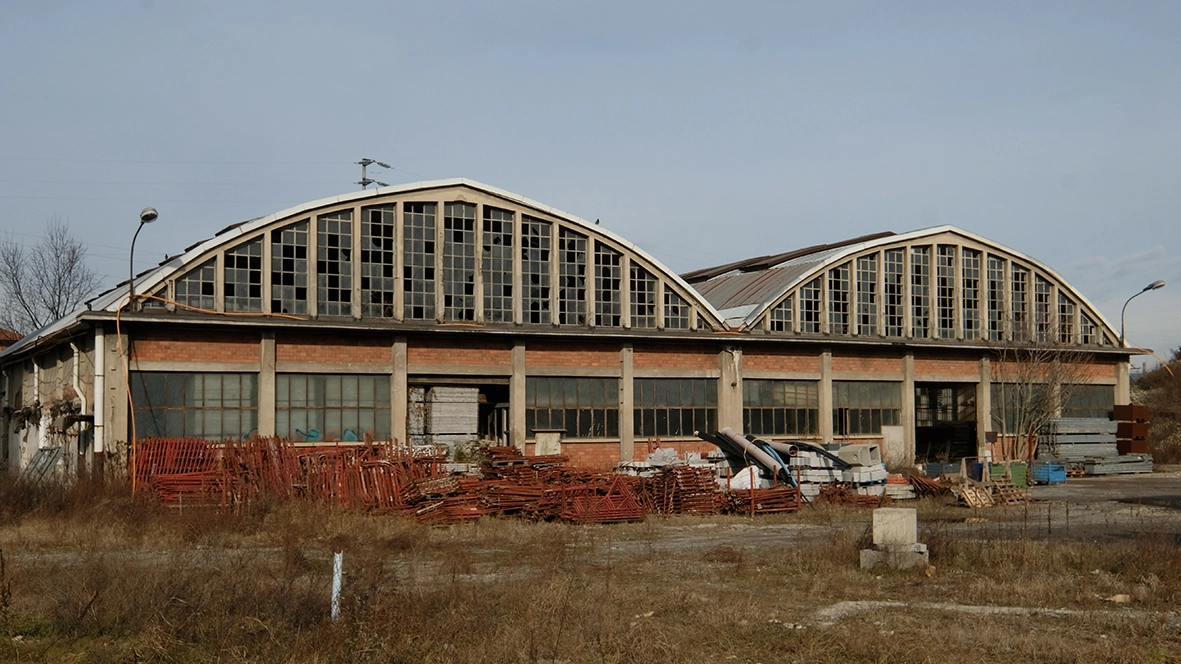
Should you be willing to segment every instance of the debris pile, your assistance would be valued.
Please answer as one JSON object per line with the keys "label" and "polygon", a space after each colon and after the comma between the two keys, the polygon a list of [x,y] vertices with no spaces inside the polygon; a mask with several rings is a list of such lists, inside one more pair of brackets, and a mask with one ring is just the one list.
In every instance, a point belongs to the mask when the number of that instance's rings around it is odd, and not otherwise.
{"label": "debris pile", "polygon": [[727,510],[749,515],[799,509],[799,493],[794,487],[754,488],[736,498],[719,491],[711,466],[666,465],[647,477],[612,474],[570,466],[565,455],[525,456],[515,447],[484,447],[477,474],[450,474],[442,448],[369,442],[334,445],[295,444],[278,438],[258,438],[245,441],[216,442],[197,439],[147,439],[138,442],[135,472],[137,491],[164,504],[207,505],[236,510],[261,500],[297,498],[319,500],[350,508],[408,515],[428,524],[457,523],[489,516],[513,516],[534,520],[563,520],[580,523],[607,523],[643,520],[647,514],[712,514]]}

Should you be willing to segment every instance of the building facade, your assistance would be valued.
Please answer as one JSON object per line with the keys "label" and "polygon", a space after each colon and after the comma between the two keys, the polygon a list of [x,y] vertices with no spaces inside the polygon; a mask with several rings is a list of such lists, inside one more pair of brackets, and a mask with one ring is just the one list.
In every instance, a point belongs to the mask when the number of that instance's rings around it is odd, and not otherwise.
{"label": "building facade", "polygon": [[[134,300],[125,283],[3,352],[5,458],[10,467],[23,466],[42,448],[63,447],[66,467],[84,470],[112,458],[122,464],[130,440],[146,437],[243,438],[254,434],[308,441],[392,439],[431,442],[420,404],[456,398],[479,438],[530,448],[538,430],[557,430],[574,462],[599,467],[643,457],[655,443],[688,451],[709,450],[693,433],[729,427],[770,438],[880,441],[894,465],[990,453],[996,433],[1006,434],[1017,349],[1046,349],[1053,362],[1069,364],[1076,387],[1057,406],[1065,414],[1098,414],[1128,400],[1128,359],[1131,354],[1102,316],[1047,265],[949,225],[902,234],[887,233],[676,275],[638,247],[596,225],[523,197],[467,180],[448,180],[357,192],[231,226],[136,278]],[[1052,375],[1037,366],[1023,368],[1023,375]]]}

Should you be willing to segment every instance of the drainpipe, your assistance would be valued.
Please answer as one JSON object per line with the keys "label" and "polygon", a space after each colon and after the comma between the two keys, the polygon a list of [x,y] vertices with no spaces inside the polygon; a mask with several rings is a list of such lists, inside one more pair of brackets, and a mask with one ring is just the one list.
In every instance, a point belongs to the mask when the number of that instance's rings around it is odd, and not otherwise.
{"label": "drainpipe", "polygon": [[[19,470],[19,447],[13,444],[13,437],[10,417],[4,415],[2,422],[4,453],[7,469],[11,471]],[[8,412],[11,403],[10,396],[10,369],[7,368],[3,370],[3,390],[2,405],[3,409],[1,412]],[[17,457],[17,467],[13,468],[13,459]],[[18,454],[13,454],[14,449]]]}
{"label": "drainpipe", "polygon": [[[87,401],[81,386],[79,378],[80,374],[80,362],[82,357],[82,353],[76,342],[71,341],[71,348],[73,351],[73,368],[71,380],[74,391],[80,402],[80,413],[86,414],[87,410]],[[83,428],[80,422],[77,426],[77,454],[82,455]],[[80,469],[83,464],[89,465],[86,461],[79,459],[76,467]],[[91,456],[93,453],[93,441],[91,444]]]}
{"label": "drainpipe", "polygon": [[[43,403],[39,411],[37,439],[37,449],[43,449],[47,446],[47,429],[48,419],[44,412]],[[40,404],[40,368],[39,363],[35,357],[32,358],[34,375],[34,390],[35,401]]]}
{"label": "drainpipe", "polygon": [[95,332],[94,386],[93,425],[94,438],[93,449],[96,456],[104,453],[105,429],[105,405],[106,401],[105,382],[105,375],[106,371],[105,364],[106,355],[105,330],[101,327],[96,327]]}

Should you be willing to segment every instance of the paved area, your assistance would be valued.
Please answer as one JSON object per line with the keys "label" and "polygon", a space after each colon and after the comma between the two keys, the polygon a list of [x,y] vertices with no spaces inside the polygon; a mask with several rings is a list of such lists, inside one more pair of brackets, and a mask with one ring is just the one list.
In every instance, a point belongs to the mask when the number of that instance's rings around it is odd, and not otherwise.
{"label": "paved area", "polygon": [[1101,476],[1070,478],[1066,484],[1051,486],[1034,486],[1033,496],[1041,501],[1068,502],[1074,504],[1092,504],[1110,502],[1158,507],[1181,510],[1181,472],[1172,471],[1146,474]]}

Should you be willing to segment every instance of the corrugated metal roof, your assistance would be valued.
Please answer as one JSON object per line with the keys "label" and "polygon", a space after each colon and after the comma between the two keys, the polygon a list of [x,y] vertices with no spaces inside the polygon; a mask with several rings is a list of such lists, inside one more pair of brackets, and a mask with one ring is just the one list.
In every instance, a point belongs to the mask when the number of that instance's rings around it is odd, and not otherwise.
{"label": "corrugated metal roof", "polygon": [[[953,234],[989,247],[1036,267],[1067,290],[1086,309],[1095,313],[1097,323],[1110,332],[1114,330],[1109,321],[1079,292],[1051,268],[1042,262],[969,232],[949,225],[944,225],[898,234],[888,232],[865,236],[844,242],[818,246],[778,255],[762,257],[689,273],[683,276],[725,316],[728,326],[741,329],[754,323],[789,291],[830,265],[834,265],[853,255],[872,248],[909,242],[946,233]],[[784,257],[790,257],[777,264],[772,262]]]}

